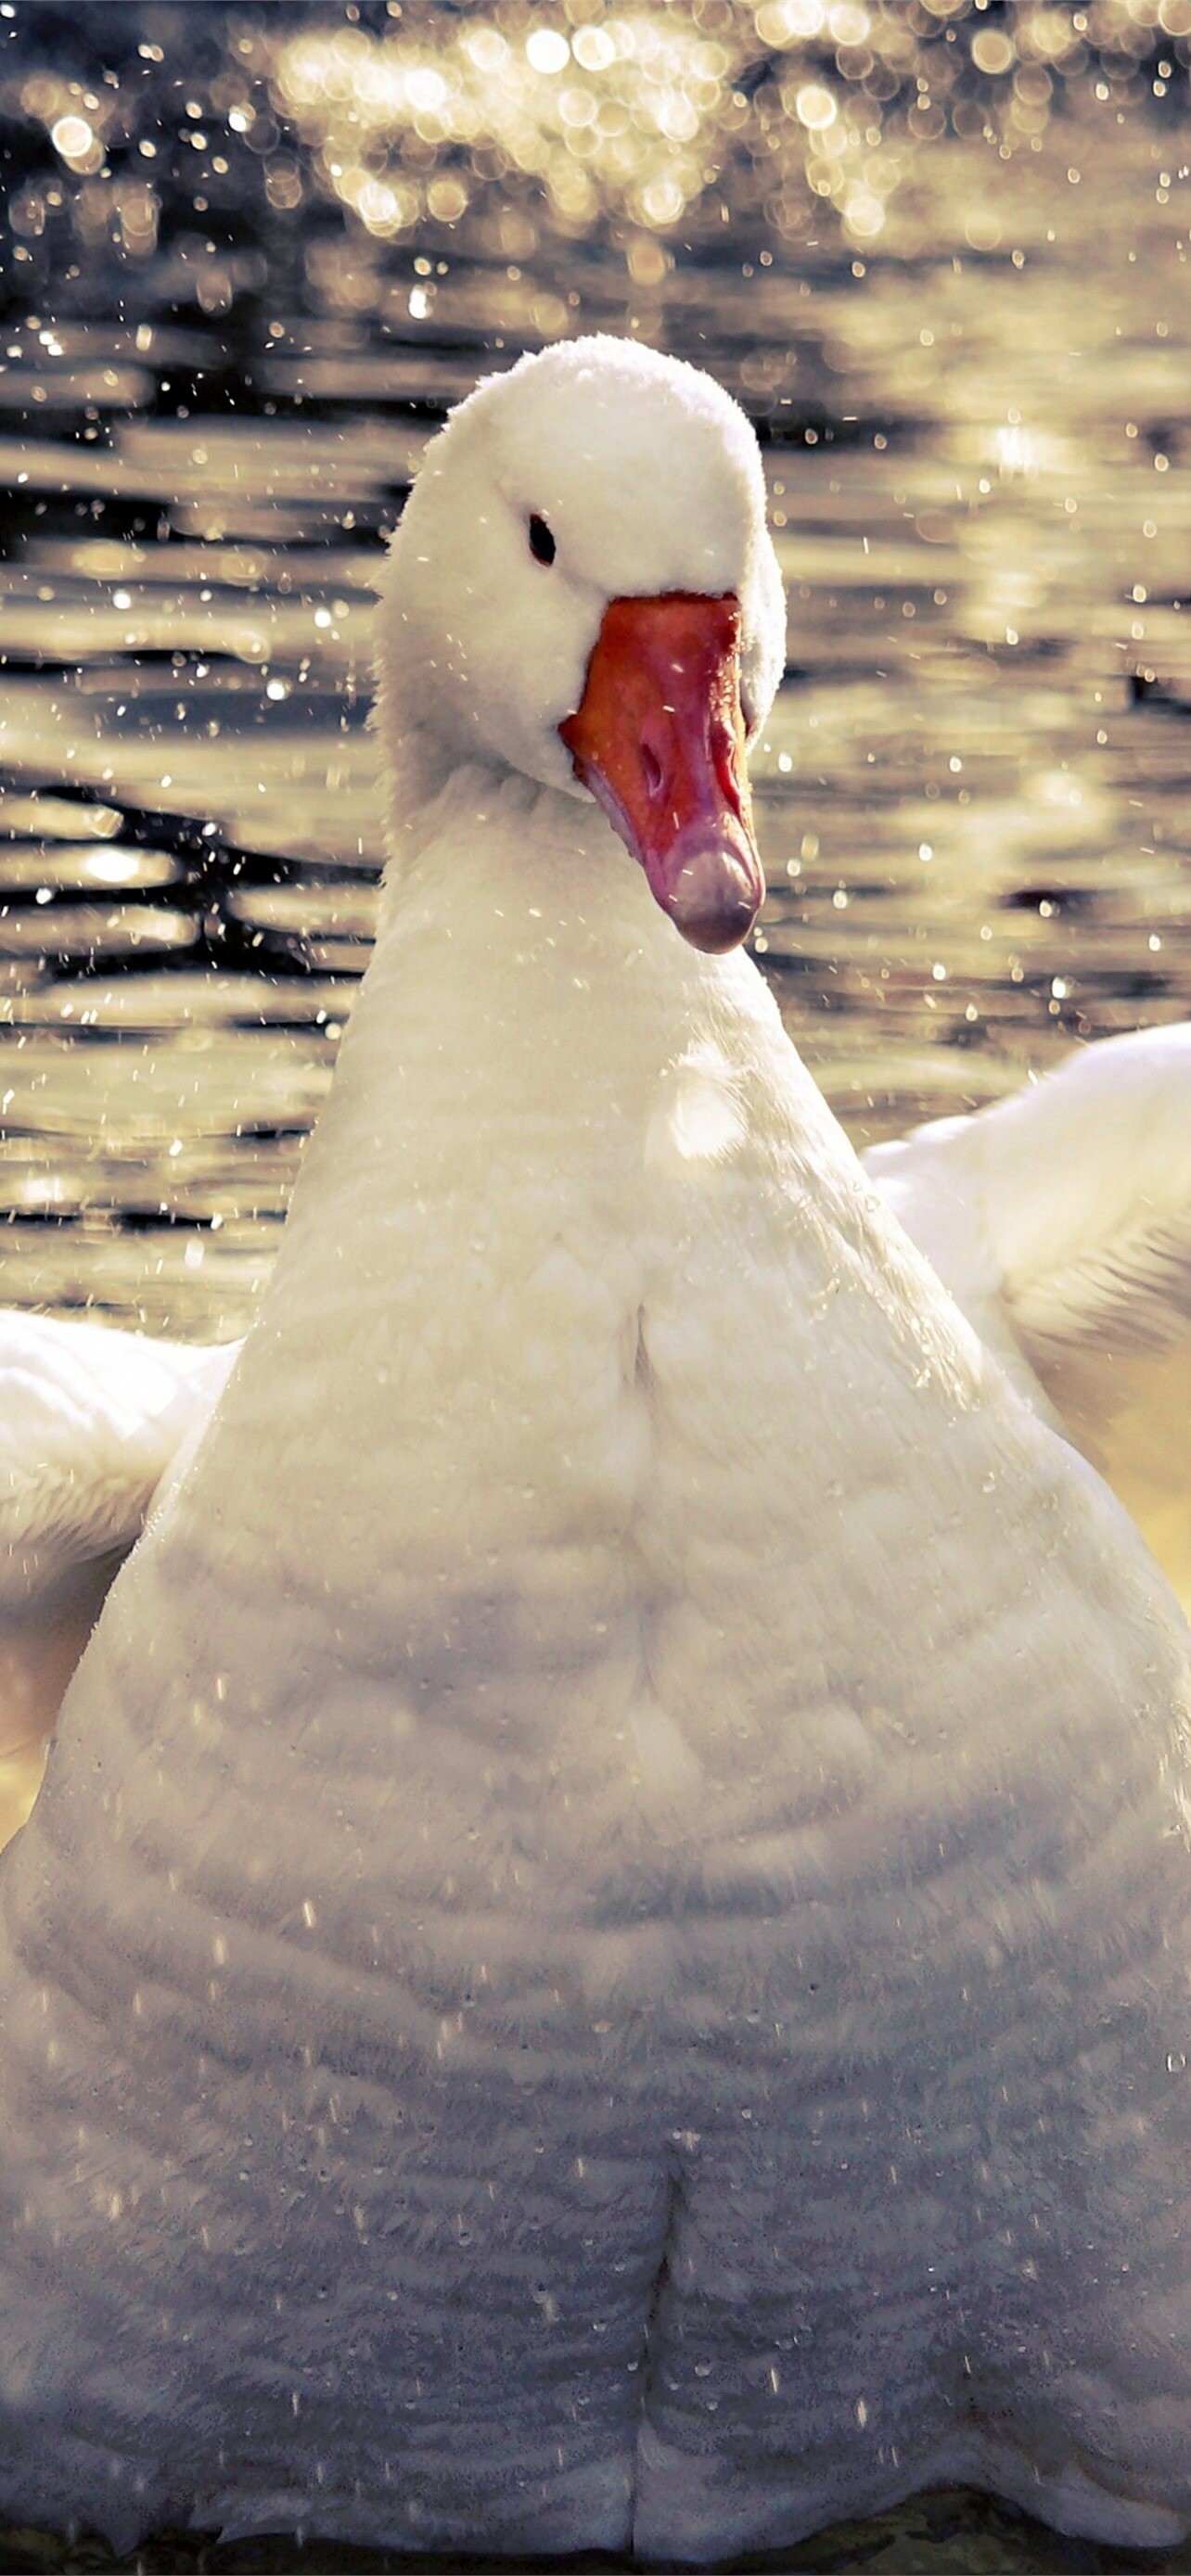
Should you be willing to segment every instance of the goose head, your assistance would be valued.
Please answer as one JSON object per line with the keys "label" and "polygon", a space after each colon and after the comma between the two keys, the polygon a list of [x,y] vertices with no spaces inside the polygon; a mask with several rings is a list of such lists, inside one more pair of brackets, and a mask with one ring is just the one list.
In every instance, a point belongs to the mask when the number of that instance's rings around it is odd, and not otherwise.
{"label": "goose head", "polygon": [[380,598],[378,716],[395,766],[399,742],[415,731],[431,745],[438,773],[475,759],[575,797],[595,797],[681,935],[702,950],[727,951],[746,936],[765,892],[751,815],[745,752],[768,714],[784,663],[785,627],[782,582],[766,528],[764,483],[753,431],[737,405],[713,380],[687,364],[608,336],[557,344],[482,382],[430,444],[392,547]]}

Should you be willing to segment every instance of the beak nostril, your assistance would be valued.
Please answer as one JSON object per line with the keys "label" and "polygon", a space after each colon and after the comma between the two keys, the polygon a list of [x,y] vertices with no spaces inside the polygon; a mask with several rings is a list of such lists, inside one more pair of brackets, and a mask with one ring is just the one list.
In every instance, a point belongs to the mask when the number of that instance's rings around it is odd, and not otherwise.
{"label": "beak nostril", "polygon": [[652,800],[656,800],[661,792],[663,784],[663,771],[661,762],[649,744],[643,742],[640,746],[641,769],[647,792]]}

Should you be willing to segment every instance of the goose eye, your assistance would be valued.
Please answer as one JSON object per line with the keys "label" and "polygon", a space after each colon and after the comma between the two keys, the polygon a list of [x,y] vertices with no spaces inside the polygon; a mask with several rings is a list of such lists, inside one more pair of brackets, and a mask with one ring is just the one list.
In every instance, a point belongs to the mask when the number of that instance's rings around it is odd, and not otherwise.
{"label": "goose eye", "polygon": [[544,565],[553,563],[556,553],[556,542],[544,518],[534,513],[528,520],[528,529],[530,548],[535,560]]}

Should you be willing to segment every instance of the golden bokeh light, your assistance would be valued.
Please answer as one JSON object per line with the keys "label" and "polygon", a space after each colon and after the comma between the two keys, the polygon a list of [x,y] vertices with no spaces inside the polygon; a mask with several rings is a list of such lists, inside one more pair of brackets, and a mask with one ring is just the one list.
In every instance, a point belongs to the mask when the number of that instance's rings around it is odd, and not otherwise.
{"label": "golden bokeh light", "polygon": [[411,235],[425,222],[448,228],[491,198],[520,207],[535,232],[575,236],[620,221],[639,234],[710,238],[719,219],[718,182],[731,162],[733,202],[778,236],[804,233],[823,199],[833,206],[843,240],[863,249],[883,234],[902,166],[898,144],[981,134],[1003,150],[1033,149],[1098,50],[1110,69],[1096,96],[1122,98],[1143,56],[1165,37],[1176,52],[1156,86],[1186,77],[1191,0],[1092,0],[1089,9],[1022,0],[1005,22],[991,24],[976,0],[696,0],[688,7],[629,5],[597,20],[588,0],[545,11],[519,0],[453,14],[409,8],[386,34],[321,22],[284,34],[268,53],[275,102],[310,148],[317,182],[379,240]]}

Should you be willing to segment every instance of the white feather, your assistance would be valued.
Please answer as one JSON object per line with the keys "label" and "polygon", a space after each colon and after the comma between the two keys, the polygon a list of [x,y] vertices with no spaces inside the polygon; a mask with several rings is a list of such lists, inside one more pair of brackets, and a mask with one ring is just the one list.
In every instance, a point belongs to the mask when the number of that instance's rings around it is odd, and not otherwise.
{"label": "white feather", "polygon": [[1180,1024],[1102,1041],[1080,1050],[1054,1073],[969,1118],[937,1122],[865,1156],[867,1170],[980,1331],[1040,1393],[1070,1436],[1120,1494],[1187,1606],[1191,1608],[1191,1026]]}
{"label": "white feather", "polygon": [[204,1422],[235,1353],[186,1347],[97,1326],[11,1310],[0,1314],[0,1841],[6,1841],[27,1814],[62,1695],[120,1563],[140,1533],[162,1477],[192,1432]]}

